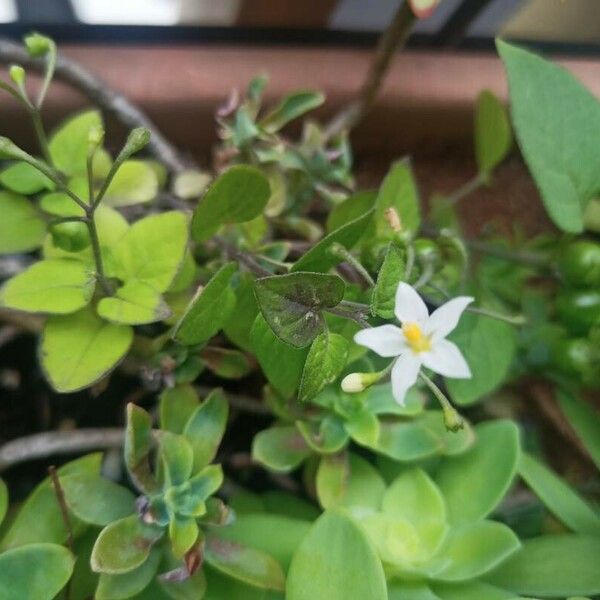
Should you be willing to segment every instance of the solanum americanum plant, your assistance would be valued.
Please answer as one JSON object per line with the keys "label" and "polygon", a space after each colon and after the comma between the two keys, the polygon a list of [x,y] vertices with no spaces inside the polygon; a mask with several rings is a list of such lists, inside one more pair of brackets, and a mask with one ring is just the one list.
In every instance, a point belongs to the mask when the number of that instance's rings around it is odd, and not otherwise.
{"label": "solanum americanum plant", "polygon": [[[119,147],[105,137],[101,106],[87,108],[46,134],[43,109],[57,63],[55,42],[38,33],[25,37],[26,52],[44,65],[44,80],[34,97],[24,67],[14,64],[0,87],[19,101],[31,118],[39,147],[28,152],[6,137],[0,137],[0,254],[21,257],[0,290],[1,318],[39,337],[39,363],[52,401],[78,391],[77,406],[95,406],[116,395],[127,411],[118,428],[46,432],[42,441],[16,440],[0,450],[0,469],[35,456],[103,448],[55,467],[24,499],[0,481],[0,537],[0,597],[4,600],[168,599],[183,600],[428,600],[591,597],[600,594],[600,527],[596,467],[600,466],[600,418],[591,401],[600,381],[600,248],[598,223],[600,103],[570,73],[526,50],[499,40],[498,51],[509,77],[511,112],[488,90],[476,98],[474,147],[477,172],[461,189],[422,201],[409,158],[395,160],[377,190],[356,189],[348,126],[330,127],[307,116],[325,101],[323,93],[301,89],[264,108],[264,75],[216,109],[219,140],[213,169],[177,168],[151,144],[159,132],[135,127]],[[513,133],[554,227],[541,236],[466,237],[456,205],[494,181],[494,174],[514,147]],[[555,470],[545,455],[548,419],[559,422],[561,448],[571,446],[593,483],[580,486]],[[416,0],[399,9],[411,20],[428,15],[438,2]],[[528,394],[543,385],[550,400],[533,405]],[[300,138],[289,137],[286,125],[302,118]],[[113,452],[124,445],[122,462]]]}

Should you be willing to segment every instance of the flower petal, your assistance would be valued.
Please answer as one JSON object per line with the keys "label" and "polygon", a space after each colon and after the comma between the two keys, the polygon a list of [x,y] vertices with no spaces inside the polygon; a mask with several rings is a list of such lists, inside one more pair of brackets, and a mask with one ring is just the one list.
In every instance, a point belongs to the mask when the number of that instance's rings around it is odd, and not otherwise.
{"label": "flower petal", "polygon": [[474,298],[470,297],[457,297],[447,302],[438,308],[430,315],[429,319],[425,325],[425,333],[432,336],[434,340],[446,337],[451,331],[455,329],[462,314],[468,305],[473,302]]}
{"label": "flower petal", "polygon": [[354,337],[355,342],[372,350],[382,357],[392,357],[400,355],[406,348],[405,338],[400,328],[390,324],[377,327],[364,329],[357,332]]}
{"label": "flower petal", "polygon": [[426,367],[443,376],[453,378],[471,378],[471,371],[464,357],[458,347],[453,343],[445,339],[441,339],[434,342],[431,350],[421,355],[423,363]]}
{"label": "flower petal", "polygon": [[392,389],[393,395],[397,403],[403,406],[405,402],[405,396],[409,388],[413,386],[416,382],[421,365],[420,356],[408,350],[397,359],[392,369],[391,375]]}
{"label": "flower petal", "polygon": [[408,322],[413,322],[422,324],[427,321],[429,314],[427,307],[417,291],[412,286],[400,281],[396,292],[395,303],[395,315],[401,323]]}

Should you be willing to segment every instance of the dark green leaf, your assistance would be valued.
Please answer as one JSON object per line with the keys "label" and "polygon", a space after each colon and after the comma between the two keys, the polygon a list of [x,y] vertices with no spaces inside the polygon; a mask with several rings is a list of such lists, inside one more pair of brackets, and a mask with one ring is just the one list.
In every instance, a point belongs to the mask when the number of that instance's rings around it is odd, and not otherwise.
{"label": "dark green leaf", "polygon": [[226,335],[235,345],[248,352],[253,352],[250,336],[251,330],[259,310],[254,291],[254,277],[249,273],[239,273],[238,279],[234,278],[233,282],[236,297],[235,308],[230,315],[224,325],[223,330]]}
{"label": "dark green leaf", "polygon": [[394,318],[395,297],[399,282],[404,281],[406,264],[405,261],[405,250],[396,242],[390,242],[388,249],[378,275],[371,299],[371,311],[373,315],[377,315],[386,319],[390,319]]}
{"label": "dark green leaf", "polygon": [[329,454],[338,452],[347,444],[349,437],[348,433],[341,418],[334,415],[329,415],[320,420],[315,420],[297,421],[296,425],[306,442],[316,453]]}
{"label": "dark green leaf", "polygon": [[324,102],[325,98],[323,94],[319,92],[309,91],[298,91],[286,97],[260,121],[259,126],[269,133],[275,133],[289,122],[301,116],[307,112],[319,106]]}
{"label": "dark green leaf", "polygon": [[263,316],[273,331],[282,341],[298,348],[306,346],[324,329],[324,319],[320,311],[333,307],[340,303],[343,298],[345,287],[343,280],[337,276],[318,273],[298,273],[266,277],[256,280],[255,286],[256,296]]}
{"label": "dark green leaf", "polygon": [[338,229],[347,223],[360,217],[371,210],[375,202],[377,192],[370,190],[368,191],[360,191],[354,194],[339,204],[333,207],[327,218],[327,232],[330,233]]}
{"label": "dark green leaf", "polygon": [[274,426],[255,435],[252,445],[252,458],[273,471],[288,472],[296,468],[311,454],[311,450],[295,426]]}
{"label": "dark green leaf", "polygon": [[185,427],[190,417],[199,406],[199,398],[194,388],[190,385],[181,385],[165,390],[161,393],[159,408],[161,429],[167,430],[177,434],[183,433]]}

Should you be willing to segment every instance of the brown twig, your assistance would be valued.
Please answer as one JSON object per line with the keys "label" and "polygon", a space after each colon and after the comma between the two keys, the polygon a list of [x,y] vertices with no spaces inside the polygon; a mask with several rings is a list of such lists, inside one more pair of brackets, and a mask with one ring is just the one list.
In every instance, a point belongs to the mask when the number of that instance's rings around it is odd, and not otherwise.
{"label": "brown twig", "polygon": [[90,428],[70,431],[55,431],[40,433],[16,439],[9,442],[0,447],[0,472],[25,461],[42,458],[54,455],[69,454],[98,449],[115,448],[122,447],[124,440],[124,430],[120,428]]}
{"label": "brown twig", "polygon": [[73,551],[73,545],[74,541],[73,532],[68,509],[65,498],[64,491],[62,488],[55,466],[53,465],[48,468],[48,472],[52,482],[52,484],[67,532],[67,544],[72,553]]}
{"label": "brown twig", "polygon": [[[76,89],[107,113],[115,117],[128,128],[144,127],[150,131],[151,137],[148,147],[153,156],[172,172],[178,173],[193,165],[166,139],[146,114],[139,108],[131,103],[125,96],[110,88],[102,81],[90,73],[76,62],[62,56],[58,56],[56,66],[55,77]],[[0,63],[7,64],[15,63],[27,68],[40,72],[44,72],[46,62],[42,59],[32,58],[21,45],[0,37]]]}
{"label": "brown twig", "polygon": [[366,115],[372,107],[388,70],[395,52],[406,43],[409,37],[415,18],[409,2],[402,2],[392,21],[379,40],[375,55],[363,84],[356,100],[336,115],[325,128],[325,134],[328,139],[332,138],[344,131],[348,131],[355,127]]}

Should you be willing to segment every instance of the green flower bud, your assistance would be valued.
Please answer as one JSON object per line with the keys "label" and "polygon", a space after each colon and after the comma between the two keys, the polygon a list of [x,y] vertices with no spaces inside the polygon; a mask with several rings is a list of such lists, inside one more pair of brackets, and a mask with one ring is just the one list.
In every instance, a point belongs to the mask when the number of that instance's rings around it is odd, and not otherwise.
{"label": "green flower bud", "polygon": [[460,414],[455,408],[448,404],[448,405],[443,406],[443,412],[444,424],[447,430],[454,432],[456,432],[464,428],[465,424],[463,417]]}
{"label": "green flower bud", "polygon": [[54,45],[54,42],[49,38],[38,33],[34,32],[24,37],[24,43],[29,54],[34,57],[41,57],[46,55]]}
{"label": "green flower bud", "polygon": [[22,66],[18,65],[12,65],[9,70],[10,77],[15,84],[20,87],[23,86],[25,78],[25,71]]}

